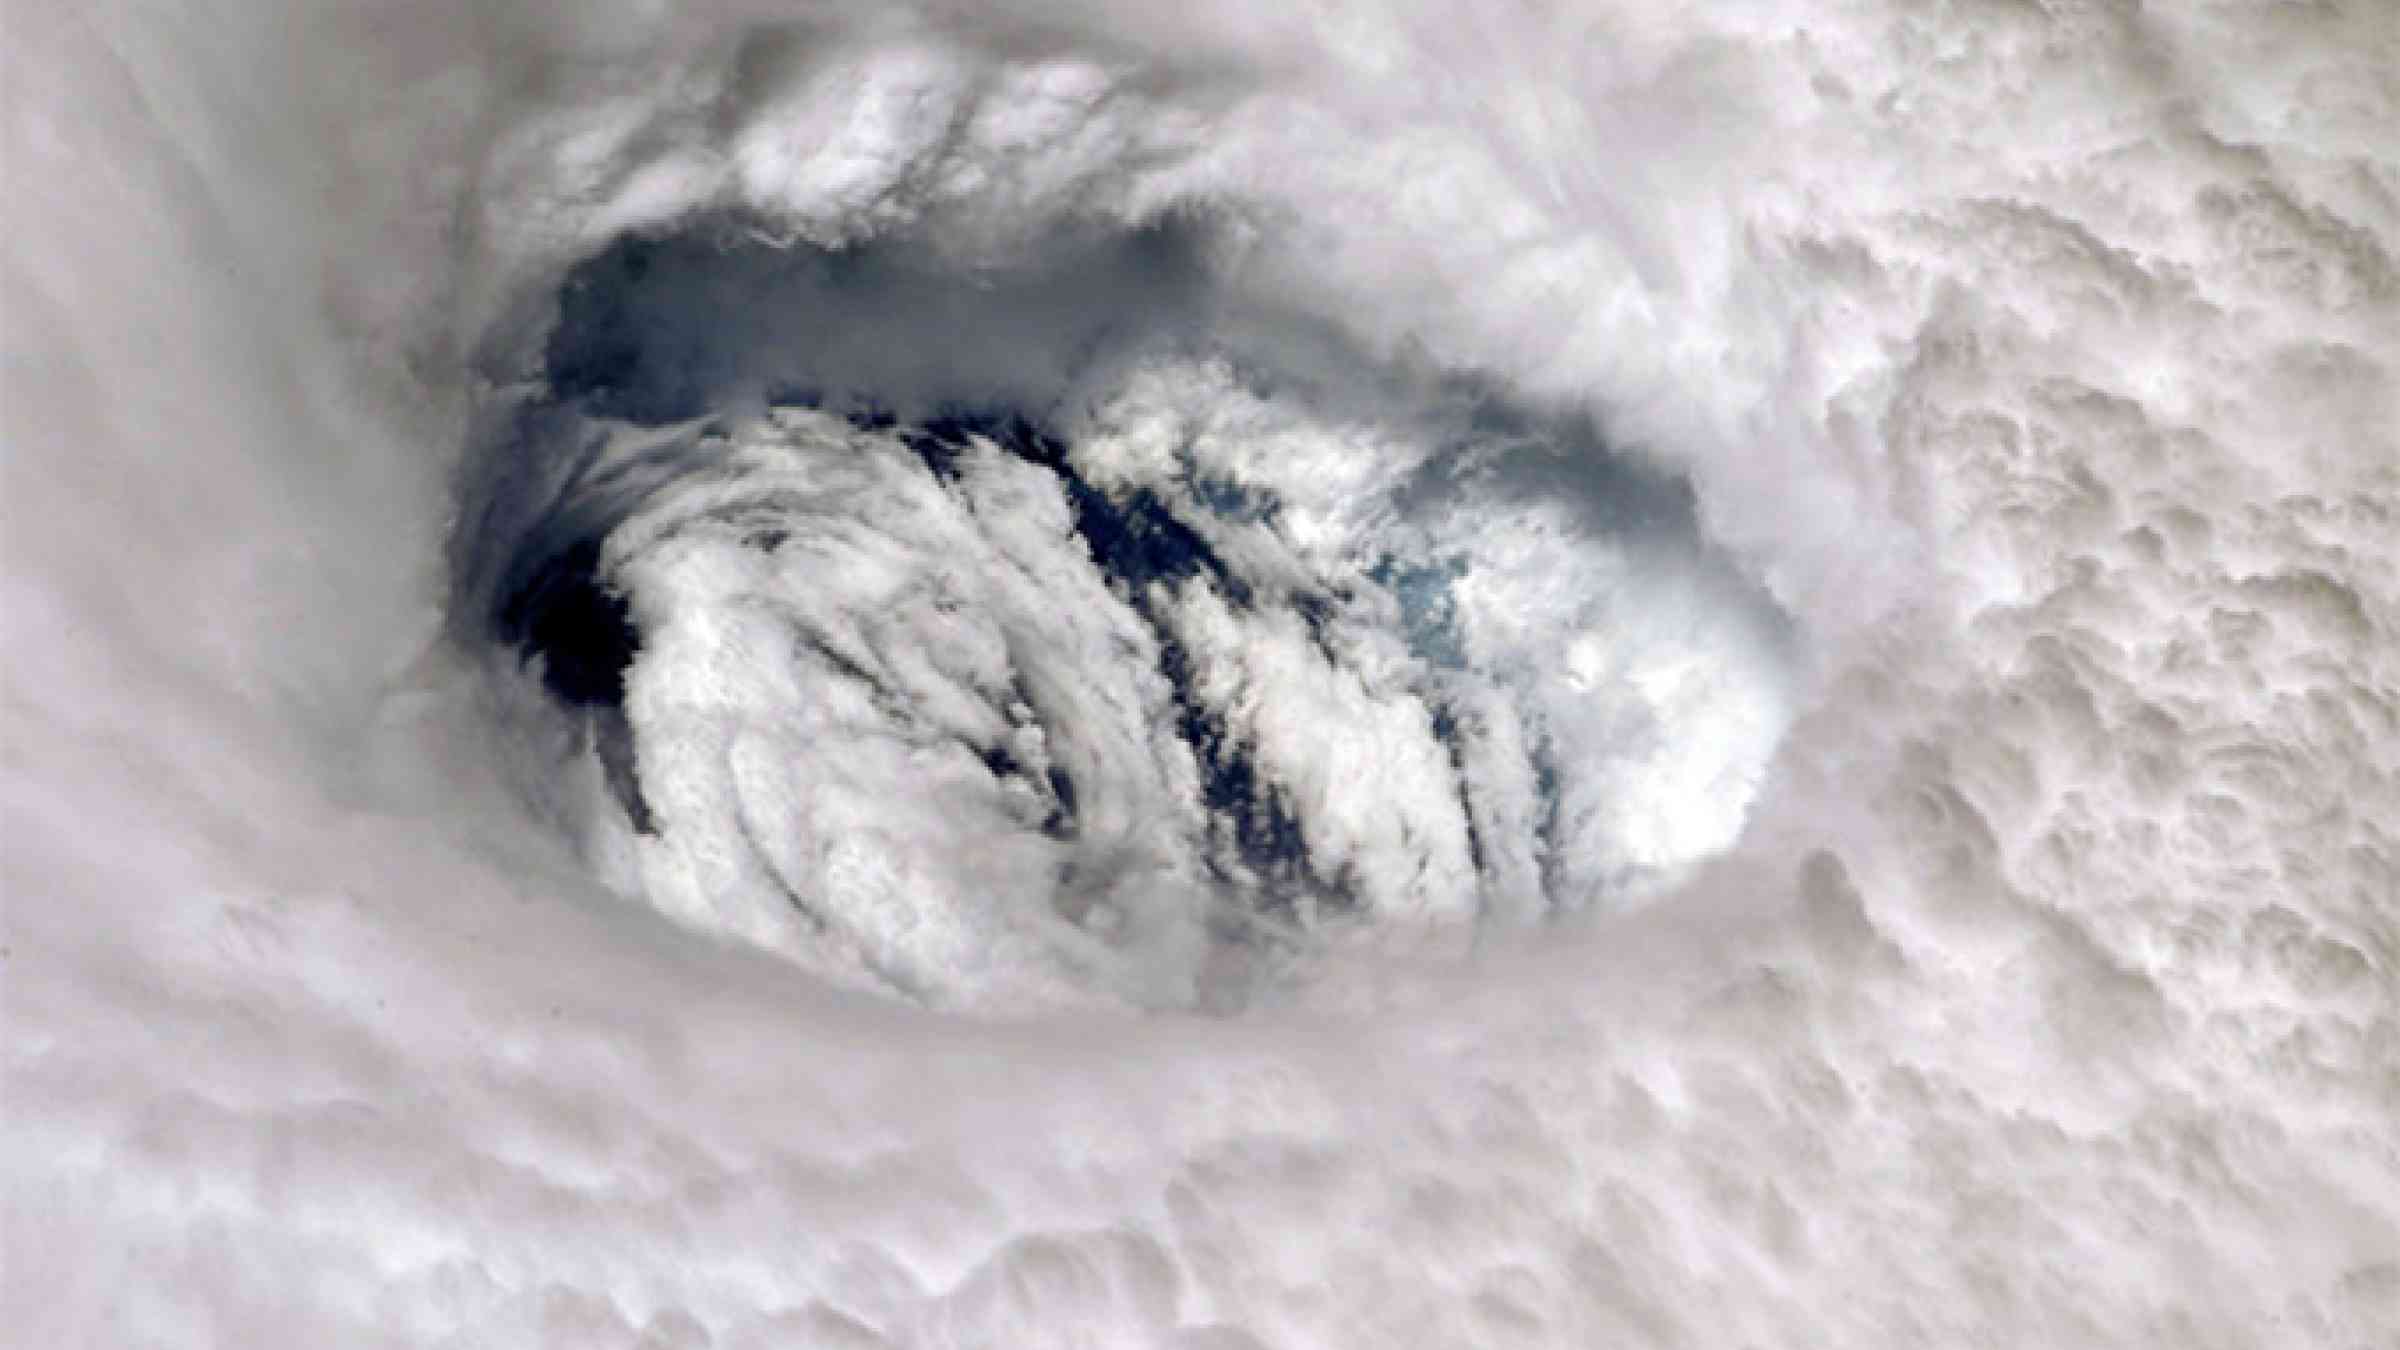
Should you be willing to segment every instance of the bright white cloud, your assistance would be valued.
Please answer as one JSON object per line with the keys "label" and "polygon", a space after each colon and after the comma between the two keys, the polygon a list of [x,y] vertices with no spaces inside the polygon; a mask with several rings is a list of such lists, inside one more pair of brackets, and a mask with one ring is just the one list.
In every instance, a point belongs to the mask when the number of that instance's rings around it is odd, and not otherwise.
{"label": "bright white cloud", "polygon": [[[1882,6],[962,7],[917,19],[823,5],[768,35],[762,6],[21,8],[9,18],[5,596],[6,1311],[39,1344],[1261,1345],[1723,1343],[2384,1344],[2400,1326],[2400,1158],[2391,1142],[2400,589],[2387,560],[2395,512],[2395,38],[2382,5],[2157,13]],[[1649,874],[1646,904],[1530,931],[1490,925],[1480,949],[1329,952],[1284,1000],[1227,1019],[1093,1010],[982,1020],[841,992],[805,967],[874,967],[1026,996],[1213,988],[1194,769],[1177,766],[1142,622],[1070,548],[1057,476],[994,454],[940,484],[880,437],[732,418],[738,463],[657,497],[618,548],[652,619],[630,704],[666,833],[608,837],[606,778],[538,691],[445,637],[452,496],[547,323],[558,276],[626,228],[739,208],[801,240],[913,234],[924,261],[862,296],[795,282],[817,323],[789,326],[738,269],[705,297],[709,388],[762,375],[748,355],[816,330],[827,384],[923,401],[1074,390],[1057,424],[1091,482],[1175,486],[1190,463],[1286,503],[1274,523],[1194,511],[1212,546],[1265,589],[1346,578],[1359,596],[1322,653],[1282,609],[1239,612],[1185,585],[1159,600],[1330,849],[1397,910],[1444,900],[1471,816],[1486,899],[1602,885],[1741,835],[1724,856]],[[1498,450],[1421,488],[1453,414],[1396,397],[1433,369],[1467,370],[1521,401],[1592,407],[1610,438],[1694,485],[1692,530],[1607,518],[1640,476]],[[1091,850],[1024,827],[1049,805],[947,744],[990,736],[1074,775]],[[1197,274],[1042,270],[1173,213],[1208,247]],[[741,546],[718,506],[789,488],[817,523],[775,552]],[[1047,901],[1060,867],[1128,917],[1076,957]],[[1159,319],[1111,361],[1076,362],[1105,303]],[[829,939],[743,896],[811,888],[847,917]],[[1473,730],[1455,763],[1416,734],[1430,688]],[[1791,621],[1765,624],[1714,576],[1758,578]],[[1182,359],[1196,330],[1226,337],[1257,369]],[[947,280],[982,267],[1011,304],[960,304]]]}

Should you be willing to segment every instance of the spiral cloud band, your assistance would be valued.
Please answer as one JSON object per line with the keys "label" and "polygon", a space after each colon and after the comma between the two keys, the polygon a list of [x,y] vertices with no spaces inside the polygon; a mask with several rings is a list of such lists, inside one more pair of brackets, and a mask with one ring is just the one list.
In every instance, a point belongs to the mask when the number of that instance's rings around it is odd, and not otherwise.
{"label": "spiral cloud band", "polygon": [[10,4],[7,87],[4,893],[6,1322],[31,1344],[847,1346],[2388,1345],[2400,1324],[2400,30],[2388,4],[1617,4],[589,3]]}

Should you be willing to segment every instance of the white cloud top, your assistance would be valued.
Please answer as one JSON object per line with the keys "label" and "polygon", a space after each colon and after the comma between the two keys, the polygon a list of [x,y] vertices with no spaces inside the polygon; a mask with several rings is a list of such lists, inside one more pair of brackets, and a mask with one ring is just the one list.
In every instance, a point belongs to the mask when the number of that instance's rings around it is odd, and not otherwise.
{"label": "white cloud top", "polygon": [[[2156,7],[1084,5],[21,5],[6,45],[5,758],[0,768],[6,1325],[27,1344],[867,1345],[2389,1344],[2400,1327],[2400,1153],[2393,1144],[2400,649],[2396,34],[2384,3]],[[585,415],[617,456],[673,451],[592,507],[641,632],[621,708],[654,831],[623,821],[597,727],[489,644],[490,539],[541,542],[574,458],[487,454]],[[1227,826],[1181,723],[1165,641],[1365,914],[1254,985],[1221,932]],[[696,363],[632,389],[595,348],[578,409],[535,409],[566,276],[641,229],[697,247],[728,219],[759,237],[636,327]],[[1146,490],[1219,564],[1132,588],[1087,546],[1070,480],[1123,503]],[[1064,459],[969,447],[937,473],[903,436],[950,401],[1040,411]],[[1463,372],[1513,410],[1591,413],[1599,435],[1476,439],[1443,381]],[[799,349],[822,397],[880,396],[892,428],[770,408]],[[1235,1015],[1165,1012],[1229,985],[1273,991]]]}

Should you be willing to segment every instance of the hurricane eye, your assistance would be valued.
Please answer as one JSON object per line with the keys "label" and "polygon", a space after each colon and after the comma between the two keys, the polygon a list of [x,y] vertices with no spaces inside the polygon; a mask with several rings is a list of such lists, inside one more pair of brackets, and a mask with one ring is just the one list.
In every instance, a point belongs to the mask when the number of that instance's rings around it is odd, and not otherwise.
{"label": "hurricane eye", "polygon": [[836,252],[772,245],[721,224],[609,245],[565,274],[541,339],[480,418],[454,550],[462,611],[501,678],[537,684],[567,747],[544,772],[589,784],[577,814],[587,847],[622,888],[690,921],[747,935],[815,968],[939,1003],[1106,998],[1175,1006],[1237,1000],[1304,967],[1313,948],[1356,927],[1436,934],[1632,903],[1736,836],[1758,770],[1781,730],[1787,639],[1775,610],[1706,544],[1686,485],[1609,445],[1589,414],[1537,409],[1472,374],[1408,375],[1210,274],[1205,238],[1164,228],[1079,245],[1011,269],[966,272],[907,242]]}

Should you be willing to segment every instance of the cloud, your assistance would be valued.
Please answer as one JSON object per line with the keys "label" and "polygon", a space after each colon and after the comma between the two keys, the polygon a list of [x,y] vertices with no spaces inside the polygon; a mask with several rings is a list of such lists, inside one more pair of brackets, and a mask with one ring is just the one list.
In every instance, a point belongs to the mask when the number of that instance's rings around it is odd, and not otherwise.
{"label": "cloud", "polygon": [[[2069,12],[1811,8],[1733,12],[1027,7],[903,21],[829,5],[769,38],[754,7],[234,6],[11,15],[7,260],[4,837],[6,1309],[43,1343],[1007,1343],[1310,1344],[1779,1339],[2156,1343],[2389,1340],[2396,1209],[2377,1050],[2389,1043],[2391,586],[2391,217],[2374,7],[2205,14],[2128,27]],[[1551,827],[1591,879],[1689,845],[1712,816],[1601,803],[1719,801],[1774,707],[1750,673],[1791,642],[1794,718],[1732,847],[1637,910],[1487,937],[1476,953],[1334,951],[1286,1003],[1223,1020],[1092,1010],[997,1021],[836,992],[782,955],[661,921],[572,830],[614,800],[598,765],[529,793],[527,768],[573,761],[572,723],[459,645],[450,510],[476,490],[476,382],[524,379],[562,277],[625,230],[769,208],[846,240],[921,238],[927,284],[838,310],[859,388],[1049,390],[1100,300],[1191,316],[1130,268],[1068,275],[1057,313],[946,309],[940,277],[1095,257],[1146,221],[1197,221],[1209,324],[1255,360],[1139,363],[1072,386],[1057,427],[1091,485],[1182,484],[1176,519],[1264,595],[1338,573],[1360,597],[1319,647],[1281,604],[1248,616],[1178,580],[1164,602],[1279,782],[1376,771],[1394,809],[1368,820],[1346,789],[1297,794],[1391,894],[1448,853],[1409,676],[1455,700],[1465,751],[1450,761],[1494,889],[1543,885],[1541,741],[1617,754]],[[1020,773],[930,755],[906,771],[950,795],[901,802],[909,830],[972,843],[1060,804],[1037,763],[1071,765],[1084,829],[1178,830],[1204,781],[1172,773],[1149,659],[1091,656],[1131,628],[1059,532],[1065,480],[977,451],[954,483],[891,468],[841,581],[751,629],[675,605],[678,717],[790,696],[847,737],[840,811],[881,813],[901,759],[830,657],[710,663],[798,627],[850,642],[948,729],[994,735],[995,614],[1041,640],[1007,656],[1086,737],[1008,735]],[[1594,512],[1645,495],[1622,461],[1512,449],[1446,459],[1438,373],[1466,369],[1533,413],[1583,417],[1692,493],[1657,532]],[[708,596],[794,587],[657,483],[602,516],[693,525],[627,566]],[[804,789],[772,735],[691,770],[694,818]],[[948,566],[987,610],[865,603]],[[1161,896],[1133,847],[1087,860],[1091,895]],[[1710,560],[1773,594],[1789,633],[1698,583]],[[941,951],[971,949],[1007,912],[947,909]],[[1167,940],[1141,987],[1219,975]],[[1031,823],[993,869],[1070,849]],[[517,501],[535,524],[569,478],[534,478]],[[777,109],[808,110],[818,141],[776,141]],[[967,858],[892,850],[938,880]]]}

